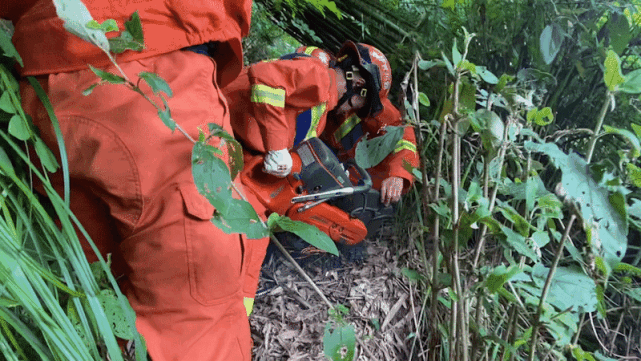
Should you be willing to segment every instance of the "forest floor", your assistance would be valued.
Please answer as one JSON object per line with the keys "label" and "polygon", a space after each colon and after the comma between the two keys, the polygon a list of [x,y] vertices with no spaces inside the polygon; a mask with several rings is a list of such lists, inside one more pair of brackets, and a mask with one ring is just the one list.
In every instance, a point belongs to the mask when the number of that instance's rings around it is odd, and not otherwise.
{"label": "forest floor", "polygon": [[[361,262],[343,262],[337,267],[328,267],[324,261],[330,255],[318,256],[318,262],[304,262],[304,269],[332,304],[342,304],[349,309],[349,314],[344,319],[355,327],[357,340],[354,360],[408,360],[413,346],[413,331],[419,319],[421,307],[415,284],[404,275],[405,263],[411,262],[410,252],[400,253],[391,250],[398,247],[388,247],[396,240],[392,237],[386,240],[364,240],[367,257]],[[328,307],[310,285],[283,256],[267,258],[263,266],[258,293],[250,320],[254,347],[253,351],[254,359],[260,361],[289,360],[327,361],[323,351],[323,337],[326,324],[332,319],[328,315]]]}

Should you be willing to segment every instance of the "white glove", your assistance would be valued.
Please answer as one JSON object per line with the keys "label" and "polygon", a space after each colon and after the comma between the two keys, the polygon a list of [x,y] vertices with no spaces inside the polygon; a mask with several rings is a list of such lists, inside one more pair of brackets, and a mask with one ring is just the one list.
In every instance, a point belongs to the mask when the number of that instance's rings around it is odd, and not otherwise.
{"label": "white glove", "polygon": [[290,173],[292,169],[292,159],[290,154],[287,149],[282,149],[284,150],[269,151],[264,160],[264,164],[263,171],[269,174],[282,178],[286,177]]}

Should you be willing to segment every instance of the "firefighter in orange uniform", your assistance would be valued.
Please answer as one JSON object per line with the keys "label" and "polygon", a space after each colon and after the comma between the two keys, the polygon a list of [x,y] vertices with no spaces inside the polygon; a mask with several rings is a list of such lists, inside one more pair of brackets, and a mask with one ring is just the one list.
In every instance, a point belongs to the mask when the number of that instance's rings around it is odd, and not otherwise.
{"label": "firefighter in orange uniform", "polygon": [[[86,97],[81,92],[98,80],[86,64],[117,73],[101,50],[65,31],[51,0],[3,0],[0,4],[0,17],[15,23],[13,41],[24,62],[19,74],[37,78],[48,93],[60,123],[67,149],[71,186],[71,207],[100,249],[122,259],[124,274],[122,287],[137,315],[136,326],[144,338],[153,361],[239,361],[251,359],[251,341],[245,300],[253,299],[266,241],[254,243],[243,236],[225,234],[210,222],[214,209],[196,189],[191,172],[191,141],[179,134],[173,134],[158,118],[156,109],[141,96],[120,86],[102,85]],[[216,123],[231,133],[228,105],[220,89],[236,78],[242,67],[241,37],[248,34],[251,10],[250,0],[186,1],[143,0],[128,2],[112,0],[82,0],[98,23],[113,17],[121,26],[137,10],[140,16],[147,48],[140,52],[128,51],[117,56],[120,67],[135,82],[141,71],[154,72],[166,80],[175,94],[168,101],[173,119],[194,138],[198,138],[198,128],[207,129],[207,123]],[[23,107],[32,117],[47,145],[54,150],[59,148],[49,119],[33,90],[22,82]],[[53,175],[54,186],[62,190],[62,179],[59,172]],[[97,259],[88,251],[89,261]]]}
{"label": "firefighter in orange uniform", "polygon": [[[361,140],[368,134],[370,138],[385,134],[385,126],[398,126],[405,125],[400,112],[385,95],[381,94],[382,111],[374,116],[363,117],[358,114],[351,114],[340,116],[336,114],[327,121],[327,126],[320,138],[328,145],[335,150],[339,158],[343,161],[354,158],[356,145]],[[381,192],[381,203],[388,204],[398,202],[401,196],[408,191],[413,182],[413,176],[407,169],[406,164],[412,167],[418,166],[418,159],[415,136],[413,127],[406,127],[402,139],[398,141],[393,152],[377,165],[367,170],[372,179],[373,187]],[[334,66],[336,59],[330,52],[313,46],[303,46],[296,49],[297,53],[307,54],[320,60],[329,67]],[[389,63],[385,60],[382,64],[389,67]]]}

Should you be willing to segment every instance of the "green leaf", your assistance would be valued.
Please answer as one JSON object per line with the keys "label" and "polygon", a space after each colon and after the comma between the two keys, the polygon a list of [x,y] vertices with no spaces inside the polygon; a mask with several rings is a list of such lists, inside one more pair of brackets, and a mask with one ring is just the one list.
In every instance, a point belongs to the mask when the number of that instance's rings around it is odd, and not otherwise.
{"label": "green leaf", "polygon": [[404,131],[404,126],[385,126],[386,133],[382,136],[378,136],[370,140],[364,139],[357,144],[355,152],[355,160],[358,165],[365,169],[373,167],[377,165],[391,153],[393,152],[398,142],[402,139]]}
{"label": "green leaf", "polygon": [[456,2],[456,0],[443,0],[441,4],[441,7],[445,9],[449,9],[448,8],[453,11],[455,10]]}
{"label": "green leaf", "polygon": [[164,109],[158,109],[158,115],[165,125],[173,132],[176,128],[176,124],[171,115],[170,109],[165,99],[163,98],[162,100],[164,105]]}
{"label": "green leaf", "polygon": [[219,228],[228,234],[237,233],[245,233],[249,239],[259,239],[269,236],[268,229],[262,224],[258,215],[251,205],[246,201],[232,198],[227,206],[225,215],[217,211],[211,221]]}
{"label": "green leaf", "polygon": [[221,146],[226,146],[229,159],[229,165],[232,179],[235,179],[237,175],[244,168],[244,159],[241,144],[230,134],[219,125],[214,123],[209,123],[208,125],[211,137],[212,136],[221,138]]}
{"label": "green leaf", "polygon": [[476,66],[476,68],[477,72],[486,83],[491,84],[497,84],[499,83],[499,79],[490,71],[485,67],[483,66]]}
{"label": "green leaf", "polygon": [[[597,300],[596,285],[593,279],[584,273],[580,267],[558,267],[553,276],[546,301],[560,310],[565,310],[571,307],[573,311],[585,312],[592,312],[596,310]],[[532,276],[535,281],[543,284],[548,277],[549,269],[540,264],[536,264],[533,269]]]}
{"label": "green leaf", "polygon": [[488,277],[485,282],[486,286],[491,293],[496,293],[499,289],[503,287],[504,283],[508,281],[517,274],[523,272],[519,267],[514,265],[509,267],[509,268],[504,265],[501,265],[492,270],[492,273]]}
{"label": "green leaf", "polygon": [[232,197],[231,180],[228,167],[223,160],[217,157],[215,148],[202,142],[197,142],[192,151],[192,175],[198,191],[214,206],[216,211],[211,220],[214,224],[226,233],[246,233],[247,237],[253,239],[262,238],[268,236],[267,229],[262,224],[258,215],[249,203]]}
{"label": "green leaf", "polygon": [[604,80],[606,85],[611,92],[617,90],[619,85],[623,83],[625,79],[622,74],[620,60],[617,54],[613,51],[609,49],[606,59],[604,63],[605,69],[604,76]]}
{"label": "green leaf", "polygon": [[443,66],[445,65],[443,61],[438,60],[434,61],[430,61],[420,60],[418,63],[418,67],[422,70],[428,70],[433,67],[436,66]]}
{"label": "green leaf", "polygon": [[224,215],[229,213],[228,209],[232,201],[231,180],[228,167],[222,159],[218,158],[215,154],[214,148],[202,142],[197,142],[194,146],[192,152],[192,174],[197,188],[200,194],[204,195],[216,209],[216,211]]}
{"label": "green leaf", "polygon": [[641,288],[635,288],[631,289],[625,289],[624,292],[626,294],[633,299],[638,302],[641,303]]}
{"label": "green leaf", "polygon": [[417,282],[425,278],[424,277],[424,276],[419,273],[418,271],[404,267],[401,271],[403,275],[413,282]]}
{"label": "green leaf", "polygon": [[167,82],[156,74],[148,72],[141,72],[137,75],[141,78],[148,84],[154,93],[154,94],[158,95],[158,93],[163,92],[169,97],[172,97],[173,95],[172,91]]}
{"label": "green leaf", "polygon": [[446,57],[444,53],[442,53],[442,57],[445,64],[450,74],[453,76],[455,75],[455,71],[453,66],[449,59]]}
{"label": "green leaf", "polygon": [[14,115],[10,120],[8,130],[9,134],[10,134],[18,139],[23,141],[27,140],[31,138],[31,134],[29,129],[27,125],[23,119],[19,115]]}
{"label": "green leaf", "polygon": [[291,220],[290,218],[283,216],[273,219],[273,224],[269,227],[273,231],[278,229],[296,234],[299,237],[311,245],[317,248],[338,256],[339,252],[333,240],[328,235],[321,231],[315,226],[303,222]]}
{"label": "green leaf", "polygon": [[428,97],[427,96],[427,95],[422,92],[419,92],[419,102],[424,106],[428,107],[430,106],[430,102]]}
{"label": "green leaf", "polygon": [[14,174],[15,172],[12,162],[8,155],[4,149],[0,147],[0,167],[2,170],[2,174],[9,175]]}
{"label": "green leaf", "polygon": [[0,110],[10,114],[16,114],[17,110],[14,105],[9,91],[4,91],[0,97]]}
{"label": "green leaf", "polygon": [[340,326],[333,330],[331,328],[330,324],[328,323],[325,328],[323,340],[323,346],[324,354],[332,360],[335,361],[352,361],[354,357],[356,339],[355,336],[355,330],[353,325]]}
{"label": "green leaf", "polygon": [[65,29],[71,33],[97,46],[106,53],[109,53],[110,49],[109,43],[103,31],[89,28],[86,25],[93,19],[87,8],[82,2],[81,0],[53,0],[58,17],[63,20]]}
{"label": "green leaf", "polygon": [[16,59],[21,66],[25,66],[22,59],[15,48],[12,42],[12,38],[11,34],[7,31],[3,31],[2,27],[0,27],[0,49],[5,56],[11,58]]}
{"label": "green leaf", "polygon": [[620,213],[611,202],[608,189],[598,184],[593,178],[589,168],[584,159],[574,153],[568,155],[561,151],[554,143],[543,143],[525,142],[525,148],[530,151],[542,152],[548,155],[554,163],[562,172],[561,184],[569,197],[579,204],[585,229],[589,236],[593,247],[604,259],[610,270],[614,268],[620,261],[625,253],[627,246],[627,230],[624,226],[627,221],[622,218]]}
{"label": "green leaf", "polygon": [[632,38],[632,33],[626,16],[621,15],[613,13],[611,18],[607,25],[608,31],[609,29],[610,44],[612,48],[617,54],[621,55],[627,47],[629,43]]}
{"label": "green leaf", "polygon": [[42,164],[49,172],[53,173],[58,169],[59,165],[54,155],[51,151],[46,145],[42,139],[34,135],[35,141],[34,148]]}
{"label": "green leaf", "polygon": [[538,262],[538,256],[530,246],[525,242],[525,237],[504,226],[501,226],[501,230],[506,236],[505,243],[520,254],[529,258],[534,262]]}
{"label": "green leaf", "polygon": [[90,65],[89,64],[89,68],[102,80],[112,84],[122,84],[126,83],[126,80],[122,77],[94,67]]}
{"label": "green leaf", "polygon": [[540,36],[540,49],[544,60],[547,65],[551,64],[561,48],[562,42],[563,42],[562,35],[560,27],[556,24],[550,24],[544,28]]}
{"label": "green leaf", "polygon": [[121,53],[127,50],[142,51],[145,47],[144,40],[144,36],[140,19],[137,11],[132,14],[130,19],[125,24],[125,29],[118,37],[109,39],[109,43],[112,47],[111,51],[117,54]]}
{"label": "green leaf", "polygon": [[117,23],[114,19],[107,19],[101,24],[95,20],[93,20],[89,21],[86,25],[87,28],[95,30],[100,30],[106,33],[107,32],[111,32],[118,31],[119,29]]}
{"label": "green leaf", "polygon": [[456,37],[453,42],[452,53],[452,62],[457,68],[462,59],[462,56],[457,47],[457,42]]}
{"label": "green leaf", "polygon": [[619,86],[619,90],[626,93],[631,94],[636,94],[641,93],[641,69],[637,69],[625,75],[625,81]]}
{"label": "green leaf", "polygon": [[633,148],[632,157],[635,158],[639,157],[641,153],[641,145],[638,137],[629,130],[617,128],[606,125],[604,125],[603,128],[606,134],[615,134],[620,136],[624,138]]}
{"label": "green leaf", "polygon": [[102,84],[102,82],[98,82],[98,83],[93,84],[84,90],[83,90],[82,94],[85,96],[87,96],[91,94],[96,87]]}
{"label": "green leaf", "polygon": [[114,334],[118,337],[126,340],[130,340],[134,338],[134,331],[127,319],[126,312],[134,312],[127,301],[128,310],[123,310],[119,299],[114,291],[110,289],[104,289],[106,290],[101,290],[97,297],[102,307],[104,308],[107,319],[112,329]]}
{"label": "green leaf", "polygon": [[572,355],[576,360],[577,361],[596,361],[590,352],[584,351],[582,349],[580,345],[571,345]]}
{"label": "green leaf", "polygon": [[626,166],[627,173],[628,177],[633,185],[636,187],[641,187],[641,168],[638,167],[632,163],[627,163]]}

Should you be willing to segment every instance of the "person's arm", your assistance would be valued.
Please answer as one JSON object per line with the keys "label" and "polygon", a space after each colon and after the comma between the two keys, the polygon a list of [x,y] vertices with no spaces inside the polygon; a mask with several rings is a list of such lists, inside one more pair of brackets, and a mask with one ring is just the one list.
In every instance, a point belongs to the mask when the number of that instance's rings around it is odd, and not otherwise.
{"label": "person's arm", "polygon": [[[401,195],[406,193],[413,183],[414,177],[412,173],[407,169],[407,164],[411,167],[417,167],[419,162],[416,146],[416,141],[414,128],[410,126],[406,126],[404,131],[403,138],[398,141],[392,153],[387,156],[384,160],[372,169],[373,172],[386,175],[381,184],[381,201],[386,204],[399,201]],[[400,112],[388,99],[383,99],[384,111],[375,118],[366,122],[366,132],[373,134],[380,134],[382,129],[387,126],[401,126],[405,125]]]}

